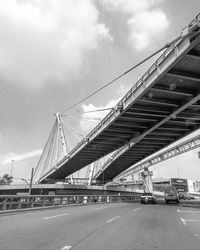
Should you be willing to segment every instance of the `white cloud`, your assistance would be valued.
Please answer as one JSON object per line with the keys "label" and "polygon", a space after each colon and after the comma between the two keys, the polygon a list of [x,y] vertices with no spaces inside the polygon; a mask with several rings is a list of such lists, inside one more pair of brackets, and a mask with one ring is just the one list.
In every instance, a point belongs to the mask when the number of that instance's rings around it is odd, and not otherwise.
{"label": "white cloud", "polygon": [[130,28],[131,33],[130,34],[129,38],[129,42],[132,46],[134,48],[138,50],[144,49],[145,48],[155,41],[155,39],[158,39],[162,37],[169,25],[169,23],[166,16],[163,12],[162,10],[157,9],[155,10],[142,12],[137,14],[136,16],[130,19],[129,19],[127,23]]}
{"label": "white cloud", "polygon": [[30,85],[39,86],[46,80],[53,78],[63,79],[68,72],[80,70],[83,63],[84,53],[89,50],[97,48],[100,39],[107,39],[112,40],[108,29],[104,23],[100,23],[98,19],[99,14],[92,0],[47,0],[20,1],[14,0],[2,0],[0,11],[0,29],[1,33],[0,42],[0,74],[9,79]]}
{"label": "white cloud", "polygon": [[[80,125],[80,130],[83,131],[83,134],[86,135],[95,127],[110,110],[106,110],[104,111],[95,112],[87,113],[83,113],[81,117],[79,127]],[[104,106],[96,106],[92,104],[87,104],[89,105],[84,104],[81,106],[83,110],[83,112],[87,112],[99,110],[112,108],[116,104],[115,100],[111,100]]]}
{"label": "white cloud", "polygon": [[10,164],[11,164],[13,160],[14,162],[23,161],[34,157],[42,154],[42,149],[38,150],[37,150],[29,152],[24,154],[18,155],[12,152],[3,157],[1,158],[3,158],[2,163],[3,165]]}
{"label": "white cloud", "polygon": [[[86,134],[102,120],[110,110],[107,110],[103,111],[87,113],[83,113],[80,122],[80,129],[87,128]],[[105,109],[114,108],[116,105],[128,90],[124,85],[120,85],[117,91],[116,92],[116,97],[115,99],[111,99],[106,105],[96,106],[93,104],[87,104],[89,105],[84,104],[81,106],[83,110],[83,112],[93,111]],[[88,121],[96,121],[96,125],[94,122],[93,124]]]}
{"label": "white cloud", "polygon": [[155,43],[155,39],[160,40],[166,31],[169,26],[169,22],[166,15],[163,10],[159,9],[157,6],[158,3],[162,2],[162,0],[116,0],[118,1],[110,0],[104,0],[104,4],[111,10],[116,10],[124,12],[127,16],[128,19],[127,24],[129,28],[130,32],[128,39],[129,44],[132,48],[137,50],[141,50],[151,45],[151,44]]}
{"label": "white cloud", "polygon": [[156,4],[160,2],[162,2],[162,0],[103,0],[104,4],[110,9],[119,9],[119,8],[125,12],[130,13],[130,14],[139,12],[143,11],[152,7]]}

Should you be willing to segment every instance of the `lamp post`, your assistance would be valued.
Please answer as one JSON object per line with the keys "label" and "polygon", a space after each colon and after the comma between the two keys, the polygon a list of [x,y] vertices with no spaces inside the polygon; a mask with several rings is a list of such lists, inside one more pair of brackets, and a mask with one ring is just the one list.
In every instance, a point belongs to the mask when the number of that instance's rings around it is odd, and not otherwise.
{"label": "lamp post", "polygon": [[11,177],[13,172],[14,162],[15,160],[11,160],[11,170],[10,175]]}
{"label": "lamp post", "polygon": [[28,192],[30,196],[31,194],[33,180],[34,170],[34,168],[32,168],[31,173],[31,177],[30,182],[26,181],[28,180],[23,178],[20,179],[26,182],[27,185],[28,183],[29,188],[29,192]]}
{"label": "lamp post", "polygon": [[33,167],[31,171],[31,176],[29,188],[29,195],[31,195],[32,183],[33,181],[34,169]]}

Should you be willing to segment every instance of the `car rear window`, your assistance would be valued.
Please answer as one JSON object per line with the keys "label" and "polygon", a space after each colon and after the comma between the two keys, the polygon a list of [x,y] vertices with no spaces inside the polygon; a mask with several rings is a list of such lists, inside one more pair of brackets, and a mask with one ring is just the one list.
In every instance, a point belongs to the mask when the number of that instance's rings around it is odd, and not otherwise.
{"label": "car rear window", "polygon": [[150,193],[145,193],[142,195],[147,196],[152,196],[152,194]]}

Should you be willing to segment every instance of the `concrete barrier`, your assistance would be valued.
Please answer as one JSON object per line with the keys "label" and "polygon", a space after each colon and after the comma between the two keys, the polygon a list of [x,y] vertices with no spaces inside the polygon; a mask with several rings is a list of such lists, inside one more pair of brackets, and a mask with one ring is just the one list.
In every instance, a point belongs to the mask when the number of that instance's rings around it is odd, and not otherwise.
{"label": "concrete barrier", "polygon": [[93,204],[101,203],[120,202],[139,202],[140,198],[140,195],[84,195],[27,195],[24,196],[20,195],[11,195],[7,196],[3,195],[1,196],[0,197],[0,214],[10,211],[11,212],[24,211],[48,208],[64,207],[65,206]]}

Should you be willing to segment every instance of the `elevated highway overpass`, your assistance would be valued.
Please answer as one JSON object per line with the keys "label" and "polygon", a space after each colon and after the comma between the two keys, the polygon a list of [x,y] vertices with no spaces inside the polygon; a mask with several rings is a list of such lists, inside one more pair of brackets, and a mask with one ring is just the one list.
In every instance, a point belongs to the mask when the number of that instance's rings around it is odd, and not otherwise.
{"label": "elevated highway overpass", "polygon": [[40,178],[39,182],[44,183],[48,179],[61,179],[71,174],[110,153],[117,150],[109,159],[109,164],[96,175],[96,179],[108,181],[112,179],[120,173],[141,160],[183,137],[200,128],[200,58],[200,16],[198,15],[182,32],[180,36],[172,43],[132,88],[128,92],[116,106],[72,151],[57,164]]}
{"label": "elevated highway overpass", "polygon": [[[61,184],[62,183],[58,184],[34,184],[31,189],[31,195],[115,195],[113,194],[118,195],[119,193],[124,195],[129,194],[135,192],[135,188],[116,187],[102,186],[96,185],[92,186],[82,185],[75,185],[63,183]],[[3,195],[29,195],[29,185],[16,185],[12,184],[14,185],[0,185],[0,196]]]}
{"label": "elevated highway overpass", "polygon": [[[159,152],[154,155],[149,157],[143,161],[136,164],[124,171],[114,178],[114,181],[116,181],[120,179],[134,174],[135,173],[137,173],[144,169],[146,167],[148,168],[163,161],[170,159],[177,156],[185,153],[191,150],[193,150],[199,147],[200,147],[200,135],[195,136],[177,145],[166,149],[161,152]],[[107,161],[102,167],[102,168],[106,168],[108,163],[108,167],[109,165],[109,161]]]}

